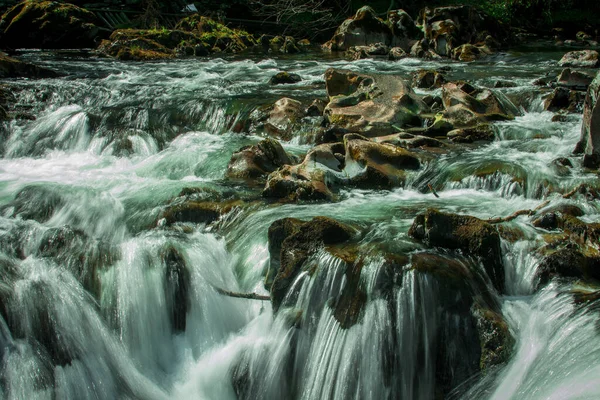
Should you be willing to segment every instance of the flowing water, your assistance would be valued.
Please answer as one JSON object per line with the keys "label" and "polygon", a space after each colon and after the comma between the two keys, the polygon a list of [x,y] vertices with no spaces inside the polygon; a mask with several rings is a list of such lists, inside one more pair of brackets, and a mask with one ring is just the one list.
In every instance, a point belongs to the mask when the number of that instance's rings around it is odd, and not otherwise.
{"label": "flowing water", "polygon": [[[580,196],[566,201],[560,194],[599,177],[582,169],[580,160],[570,156],[581,130],[581,116],[572,114],[565,123],[551,122],[553,114],[542,110],[543,91],[531,84],[537,77],[558,72],[555,65],[560,53],[520,52],[507,53],[484,63],[439,63],[408,59],[397,62],[365,60],[349,62],[320,55],[268,59],[218,58],[149,63],[127,63],[56,54],[30,53],[25,57],[69,74],[64,78],[7,82],[16,94],[18,108],[38,118],[5,123],[0,164],[0,303],[5,319],[0,317],[0,392],[5,399],[236,399],[237,384],[243,382],[244,399],[430,399],[435,397],[435,332],[468,329],[460,319],[444,318],[440,313],[439,283],[410,271],[403,274],[390,306],[368,290],[382,273],[382,259],[369,258],[360,276],[369,297],[361,321],[344,330],[322,301],[341,292],[345,284],[341,261],[324,251],[312,257],[317,271],[311,276],[303,274],[293,283],[298,295],[274,316],[270,303],[222,296],[215,287],[235,292],[267,294],[262,282],[269,265],[267,234],[270,224],[283,217],[329,216],[367,230],[362,243],[383,243],[397,253],[407,253],[419,246],[406,234],[416,214],[428,207],[485,218],[505,216],[550,200],[550,205],[573,204],[583,208],[586,221],[599,221],[600,207]],[[252,197],[257,190],[225,180],[226,166],[233,152],[262,138],[237,132],[236,125],[258,105],[286,96],[306,101],[325,97],[323,73],[329,67],[406,76],[421,68],[451,66],[449,77],[488,87],[498,79],[515,83],[513,88],[500,89],[524,111],[513,121],[494,124],[495,142],[441,155],[410,176],[406,188],[389,191],[345,190],[336,204],[260,204],[232,212],[215,225],[191,224],[169,227],[156,222],[165,206],[185,188],[203,188],[225,196]],[[498,298],[515,342],[510,361],[487,374],[453,383],[453,396],[469,399],[600,399],[600,342],[597,310],[573,305],[567,284],[554,283],[535,293],[536,250],[544,240],[524,216],[508,224],[526,232],[517,242],[503,242],[508,295]],[[280,70],[299,73],[304,81],[294,85],[270,86],[268,79]],[[282,143],[289,152],[300,155],[311,148],[300,139]],[[458,359],[471,351],[459,342],[448,342]],[[573,169],[560,168],[553,161],[561,157],[571,158]],[[439,199],[426,190],[428,183],[438,189]]]}

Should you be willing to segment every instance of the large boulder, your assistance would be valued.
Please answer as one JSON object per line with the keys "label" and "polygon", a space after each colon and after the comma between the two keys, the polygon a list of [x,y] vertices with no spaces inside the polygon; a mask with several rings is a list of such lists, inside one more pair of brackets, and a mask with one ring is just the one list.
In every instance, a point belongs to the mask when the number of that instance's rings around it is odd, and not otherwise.
{"label": "large boulder", "polygon": [[598,100],[600,93],[600,73],[598,73],[593,81],[590,85],[587,92],[584,103],[583,116],[583,121],[581,135],[580,139],[575,148],[575,153],[589,155],[600,154],[600,107],[598,104]]}
{"label": "large boulder", "polygon": [[255,145],[242,147],[239,151],[234,153],[228,165],[226,175],[227,177],[237,179],[249,179],[253,180],[266,178],[270,173],[285,165],[290,165],[295,163],[295,157],[288,155],[278,141],[269,138],[261,141]]}
{"label": "large boulder", "polygon": [[325,113],[331,123],[350,132],[370,137],[380,136],[394,133],[404,127],[421,126],[422,122],[421,114],[425,113],[430,110],[420,97],[416,95],[407,82],[402,77],[386,75],[368,75],[360,74],[350,71],[330,68],[325,73],[326,86],[329,100]]}
{"label": "large boulder", "polygon": [[326,43],[324,47],[332,51],[345,51],[354,46],[366,46],[377,43],[389,44],[392,36],[392,32],[390,28],[384,21],[377,17],[374,10],[371,7],[365,6],[358,10],[354,16],[346,20],[338,27],[331,40]]}
{"label": "large boulder", "polygon": [[69,3],[54,1],[33,1],[27,0],[14,6],[4,14],[0,23],[0,48],[90,48],[95,46],[94,40],[98,34],[97,19],[93,13]]}
{"label": "large boulder", "polygon": [[460,250],[466,254],[476,257],[481,261],[486,272],[494,286],[501,294],[504,290],[504,271],[498,230],[491,224],[475,217],[441,212],[434,209],[429,209],[424,213],[417,215],[409,231],[409,236],[422,241],[429,246]]}
{"label": "large boulder", "polygon": [[18,60],[1,53],[0,54],[0,78],[52,78],[60,75],[55,71]]}
{"label": "large boulder", "polygon": [[250,117],[251,131],[263,132],[271,136],[284,140],[291,140],[295,131],[299,128],[301,119],[305,116],[305,109],[303,105],[300,101],[285,97],[276,101],[275,103],[260,107],[253,111]]}
{"label": "large boulder", "polygon": [[508,31],[495,19],[489,16],[476,7],[468,6],[446,6],[448,7],[426,8],[422,10],[417,23],[421,24],[429,48],[433,49],[438,55],[450,57],[454,49],[463,44],[504,43],[508,40]]}
{"label": "large boulder", "polygon": [[432,125],[429,129],[435,131],[442,133],[446,133],[454,129],[460,128],[473,127],[485,123],[493,121],[514,119],[515,116],[520,115],[519,109],[502,93],[489,89],[477,88],[467,83],[461,82],[453,82],[445,84],[442,88],[442,99],[444,111],[437,115]]}
{"label": "large boulder", "polygon": [[581,108],[585,98],[584,93],[578,90],[573,90],[563,87],[558,87],[552,91],[544,101],[543,105],[545,110],[555,112],[564,110],[564,111],[572,113],[577,113],[581,112]]}
{"label": "large boulder", "polygon": [[295,280],[304,268],[311,267],[305,264],[309,257],[324,246],[347,242],[357,234],[356,229],[326,217],[316,217],[307,222],[289,218],[276,221],[269,227],[269,250],[271,254],[271,269],[274,277],[270,290],[274,311],[279,309]]}
{"label": "large boulder", "polygon": [[566,53],[559,62],[558,65],[562,67],[573,67],[594,68],[600,66],[600,61],[598,52],[594,50],[580,50]]}
{"label": "large boulder", "polygon": [[569,68],[564,68],[561,72],[557,80],[557,85],[568,89],[579,90],[587,90],[587,89],[594,79],[594,75],[582,71],[576,70]]}

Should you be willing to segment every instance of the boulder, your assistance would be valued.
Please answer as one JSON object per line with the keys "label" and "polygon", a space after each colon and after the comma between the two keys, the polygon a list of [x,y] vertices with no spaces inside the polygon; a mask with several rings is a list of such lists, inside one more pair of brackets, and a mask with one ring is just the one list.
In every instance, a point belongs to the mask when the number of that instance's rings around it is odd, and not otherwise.
{"label": "boulder", "polygon": [[577,90],[572,90],[562,87],[557,87],[544,101],[544,110],[555,112],[563,110],[572,113],[581,112],[581,108],[584,102],[585,97],[583,93]]}
{"label": "boulder", "polygon": [[504,290],[504,270],[502,262],[502,255],[500,245],[500,237],[496,227],[476,217],[441,212],[434,209],[429,209],[424,213],[417,215],[408,233],[412,237],[421,241],[428,246],[460,250],[466,254],[476,257],[481,261],[486,272],[494,286],[501,294]]}
{"label": "boulder", "polygon": [[302,79],[299,74],[293,73],[284,72],[280,72],[270,78],[269,83],[273,85],[284,84],[293,84],[302,81]]}
{"label": "boulder", "polygon": [[134,35],[133,30],[127,30],[130,31],[126,33],[119,31],[115,31],[111,36],[111,40],[103,40],[98,48],[98,52],[105,56],[114,58],[125,61],[145,61],[169,59],[175,57],[175,51],[170,49],[150,38],[141,35],[137,37]]}
{"label": "boulder", "polygon": [[497,20],[487,15],[475,7],[462,5],[432,8],[425,7],[421,12],[417,23],[421,25],[429,48],[442,56],[451,57],[453,49],[464,44],[476,44],[496,42],[505,43],[509,38],[508,30],[503,27]]}
{"label": "boulder", "polygon": [[295,124],[304,116],[304,109],[301,102],[290,98],[283,98],[275,102],[264,125],[265,131],[274,136],[282,138],[284,140],[291,140]]}
{"label": "boulder", "polygon": [[600,61],[598,52],[594,50],[580,50],[566,53],[559,62],[558,65],[561,67],[590,68],[595,68],[600,66]]}
{"label": "boulder", "polygon": [[306,116],[311,117],[320,117],[323,115],[327,102],[321,99],[315,99],[307,108],[305,112]]}
{"label": "boulder", "polygon": [[56,211],[65,205],[65,200],[61,194],[60,188],[54,188],[41,185],[27,185],[17,193],[15,198],[4,210],[12,210],[12,217],[35,220],[40,223],[50,220]]}
{"label": "boulder", "polygon": [[201,224],[210,224],[217,221],[223,216],[233,211],[233,210],[244,206],[244,202],[240,200],[212,201],[206,201],[190,200],[186,198],[178,198],[166,207],[159,217],[158,222],[164,220],[167,225],[169,225],[180,222],[185,222]]}
{"label": "boulder", "polygon": [[69,3],[53,1],[23,1],[10,9],[3,15],[0,24],[0,47],[5,48],[88,48],[95,47],[94,40],[98,34],[97,19],[93,13]]}
{"label": "boulder", "polygon": [[392,61],[398,60],[409,57],[410,56],[406,51],[399,47],[394,47],[389,50],[388,57],[388,59]]}
{"label": "boulder", "polygon": [[503,93],[489,89],[483,89],[474,87],[468,83],[460,82],[452,82],[445,84],[442,88],[442,100],[444,108],[443,112],[437,114],[435,119],[428,130],[434,133],[445,133],[459,128],[474,127],[489,122],[501,120],[509,120],[520,114],[519,110]]}
{"label": "boulder", "polygon": [[495,133],[491,125],[487,124],[481,124],[473,127],[469,127],[465,128],[455,129],[447,133],[448,139],[456,143],[472,143],[478,141],[493,141],[495,138]]}
{"label": "boulder", "polygon": [[295,158],[287,154],[279,142],[273,139],[265,139],[254,145],[250,146],[246,146],[234,153],[228,165],[226,174],[227,178],[256,180],[257,179],[264,179],[272,172],[285,165],[291,165],[295,163]]}
{"label": "boulder", "polygon": [[413,76],[413,87],[417,88],[426,89],[431,89],[440,88],[446,81],[444,75],[437,71],[433,70],[418,70]]}
{"label": "boulder", "polygon": [[302,271],[308,267],[305,263],[315,252],[324,246],[344,243],[356,236],[357,232],[354,228],[326,217],[316,217],[307,222],[288,218],[276,221],[269,227],[269,250],[274,262],[271,266],[271,270],[275,275],[270,290],[273,307],[276,312],[279,308],[295,280]]}
{"label": "boulder", "polygon": [[546,284],[551,280],[557,278],[580,280],[587,280],[600,281],[600,255],[596,252],[584,251],[579,245],[568,242],[556,249],[542,249],[542,253],[547,253],[541,260],[537,267],[535,275],[538,288]]}
{"label": "boulder", "polygon": [[369,75],[359,74],[349,71],[330,68],[325,73],[326,85],[329,101],[324,113],[328,118],[330,123],[351,132],[371,137],[390,134],[404,127],[421,126],[422,122],[421,114],[427,112],[429,108],[401,77],[386,75]]}
{"label": "boulder", "polygon": [[589,155],[596,154],[600,154],[600,108],[598,100],[600,93],[600,73],[598,73],[589,87],[585,97],[583,109],[583,119],[581,135],[574,151],[577,154],[584,154]]}
{"label": "boulder", "polygon": [[561,72],[557,80],[557,85],[568,89],[577,90],[587,90],[587,89],[594,79],[594,75],[580,71],[569,68],[564,68]]}
{"label": "boulder", "polygon": [[390,43],[392,36],[392,30],[384,21],[377,17],[375,12],[370,6],[364,6],[358,10],[354,16],[344,21],[337,29],[332,38],[323,47],[331,51],[345,51],[354,46],[366,46],[377,43],[382,43],[386,44]]}
{"label": "boulder", "polygon": [[349,48],[346,52],[346,57],[350,59],[355,60],[370,58],[379,57],[383,57],[388,55],[390,50],[388,46],[387,46],[382,43],[371,44],[373,45],[363,46],[353,46]]}
{"label": "boulder", "polygon": [[51,78],[61,76],[56,71],[41,67],[15,59],[0,52],[0,79],[9,78]]}
{"label": "boulder", "polygon": [[408,13],[401,9],[397,10],[392,10],[388,11],[388,24],[391,28],[393,36],[392,45],[401,47],[404,49],[410,48],[409,44],[411,40],[421,39],[422,32]]}
{"label": "boulder", "polygon": [[478,46],[470,44],[464,44],[452,49],[451,54],[452,59],[467,62],[471,62],[479,59],[485,56],[493,54],[493,51],[488,47],[484,45],[482,46]]}

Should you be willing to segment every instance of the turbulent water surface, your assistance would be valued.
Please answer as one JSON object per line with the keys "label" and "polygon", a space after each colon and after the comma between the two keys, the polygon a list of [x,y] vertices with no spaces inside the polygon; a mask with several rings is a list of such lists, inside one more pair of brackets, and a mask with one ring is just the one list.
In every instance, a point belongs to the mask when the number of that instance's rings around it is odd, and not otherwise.
{"label": "turbulent water surface", "polygon": [[[416,214],[430,207],[485,218],[507,216],[518,210],[535,208],[543,201],[579,205],[587,222],[599,221],[600,207],[580,196],[566,201],[560,194],[598,177],[584,171],[578,158],[567,171],[552,162],[559,157],[570,157],[581,130],[581,115],[570,115],[565,123],[551,122],[553,114],[542,110],[543,92],[531,83],[544,74],[556,74],[559,54],[523,52],[508,53],[483,63],[438,63],[409,59],[396,62],[365,60],[350,62],[315,55],[301,58],[180,60],[161,63],[129,63],[33,52],[25,57],[69,74],[64,78],[7,82],[16,94],[18,107],[38,119],[13,121],[6,126],[0,163],[0,299],[12,323],[0,318],[1,394],[6,399],[236,399],[235,376],[242,376],[247,399],[427,399],[435,397],[435,356],[428,352],[437,325],[455,323],[432,318],[439,306],[434,283],[407,270],[398,286],[393,307],[376,298],[368,300],[361,321],[347,330],[341,328],[329,308],[312,309],[319,297],[344,285],[337,259],[324,252],[316,256],[317,275],[298,277],[296,305],[274,315],[269,302],[234,298],[217,293],[215,287],[234,292],[268,294],[262,281],[269,264],[267,232],[271,223],[283,217],[329,216],[367,230],[362,242],[383,242],[399,253],[417,246],[406,234]],[[441,155],[410,175],[405,188],[391,191],[345,190],[339,202],[323,204],[268,204],[263,202],[232,212],[211,226],[192,223],[166,226],[158,219],[167,203],[185,188],[205,188],[228,197],[252,196],[256,189],[224,179],[230,155],[242,146],[259,142],[261,137],[236,132],[235,125],[257,106],[285,96],[307,101],[325,97],[323,74],[328,67],[410,76],[417,69],[450,65],[449,77],[489,87],[498,79],[516,83],[514,88],[500,89],[525,111],[513,121],[495,123],[495,142]],[[516,341],[509,361],[481,376],[473,376],[457,386],[451,396],[472,399],[600,399],[600,343],[597,312],[574,305],[567,284],[553,283],[534,293],[540,234],[524,217],[509,223],[527,233],[517,242],[503,242],[507,292],[500,300],[503,314]],[[268,79],[280,70],[299,73],[304,81],[293,85],[270,86]],[[401,361],[390,383],[384,349],[392,342],[401,353]],[[366,288],[379,270],[375,258],[361,272]],[[301,155],[311,147],[300,140],[282,143],[289,152]],[[183,264],[187,270],[173,278],[173,265]],[[439,189],[437,199],[427,188],[428,183]],[[495,174],[477,173],[492,164]],[[186,303],[184,318],[175,311]],[[288,323],[291,318],[302,319],[300,326]]]}

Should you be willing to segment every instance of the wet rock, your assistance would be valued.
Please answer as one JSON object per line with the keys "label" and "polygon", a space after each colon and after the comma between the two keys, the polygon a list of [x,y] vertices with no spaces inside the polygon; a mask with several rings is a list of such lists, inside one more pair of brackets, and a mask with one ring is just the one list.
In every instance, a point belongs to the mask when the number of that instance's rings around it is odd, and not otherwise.
{"label": "wet rock", "polygon": [[432,124],[428,129],[429,131],[436,132],[443,134],[458,128],[474,127],[489,122],[501,120],[510,120],[521,113],[514,104],[502,93],[488,89],[481,89],[463,82],[453,82],[445,84],[442,88],[442,99],[444,108],[443,112],[437,114]]}
{"label": "wet rock", "polygon": [[588,168],[591,169],[596,170],[600,168],[600,154],[596,153],[592,154],[586,154],[584,155],[582,164],[584,168]]}
{"label": "wet rock", "polygon": [[165,297],[170,320],[174,332],[185,332],[186,326],[187,314],[191,307],[191,300],[189,295],[191,280],[190,272],[187,266],[184,258],[178,250],[172,246],[167,246],[161,253],[161,259],[165,266]]}
{"label": "wet rock", "polygon": [[331,124],[355,133],[371,137],[390,134],[404,127],[411,126],[420,126],[422,122],[420,115],[428,110],[427,106],[402,78],[388,75],[364,75],[345,70],[330,69],[326,70],[325,77],[327,90],[330,101],[325,110],[325,114],[328,118]]}
{"label": "wet rock", "polygon": [[235,209],[243,206],[244,202],[240,200],[214,201],[200,201],[183,199],[167,206],[158,221],[163,220],[169,225],[179,222],[202,223],[209,224],[219,220],[222,216],[231,212]]}
{"label": "wet rock", "polygon": [[493,54],[493,51],[486,46],[477,46],[470,44],[464,44],[453,49],[451,55],[454,60],[462,61],[467,62],[471,62],[479,59],[485,56]]}
{"label": "wet rock", "polygon": [[92,12],[68,3],[52,1],[24,1],[11,8],[3,15],[0,24],[0,48],[49,48],[53,49],[68,48],[88,48],[95,47],[94,40],[99,33],[96,16]]}
{"label": "wet rock", "polygon": [[584,99],[584,95],[581,91],[571,90],[561,87],[557,87],[544,101],[544,110],[557,112],[555,111],[565,110],[568,112],[573,113],[580,112]]}
{"label": "wet rock", "polygon": [[480,259],[495,288],[501,293],[504,291],[504,271],[500,246],[500,239],[497,229],[492,225],[475,217],[469,216],[445,213],[429,208],[425,213],[417,215],[408,233],[411,237],[423,241],[426,245],[451,249],[457,249]]}
{"label": "wet rock", "polygon": [[299,74],[284,72],[280,72],[270,78],[269,83],[273,85],[284,84],[293,84],[302,81],[302,79]]}
{"label": "wet rock", "polygon": [[390,42],[392,36],[392,32],[390,28],[384,21],[377,17],[375,12],[371,7],[365,6],[358,10],[352,18],[346,20],[338,27],[331,40],[324,45],[324,48],[333,51],[345,51],[354,46],[367,46],[376,43],[382,43],[386,44]]}
{"label": "wet rock", "polygon": [[502,365],[508,362],[514,346],[515,340],[511,334],[507,323],[500,312],[480,307],[473,307],[473,314],[476,320],[476,325],[480,343],[481,355],[479,367],[484,374],[492,367]]}
{"label": "wet rock", "polygon": [[493,87],[496,88],[512,88],[517,87],[517,84],[515,82],[503,80],[496,80],[494,83]]}
{"label": "wet rock", "polygon": [[600,66],[600,62],[598,52],[594,50],[580,50],[566,53],[559,62],[558,65],[562,67],[590,68],[595,68]]}
{"label": "wet rock", "polygon": [[388,46],[387,46],[382,43],[377,43],[367,46],[353,46],[349,48],[346,52],[346,57],[353,60],[365,59],[370,58],[387,56],[390,50]]}
{"label": "wet rock", "polygon": [[393,42],[393,46],[400,46],[404,49],[410,48],[409,44],[411,40],[420,39],[422,32],[408,13],[401,9],[397,10],[392,10],[388,11],[388,23],[391,27],[394,36],[392,40]]}
{"label": "wet rock", "polygon": [[402,59],[410,56],[406,51],[399,47],[394,47],[392,48],[391,48],[388,54],[388,59],[393,61]]}
{"label": "wet rock", "polygon": [[104,39],[97,50],[104,55],[116,58],[125,61],[141,61],[160,60],[173,58],[176,55],[174,51],[149,38],[141,37],[121,37],[117,35],[121,32],[115,31],[112,35],[116,37],[110,41]]}
{"label": "wet rock", "polygon": [[43,223],[49,220],[53,215],[57,209],[61,208],[64,204],[64,198],[59,194],[60,189],[54,190],[53,188],[37,185],[31,185],[25,187],[18,192],[15,198],[9,205],[12,209],[12,216],[24,219],[31,219]]}
{"label": "wet rock", "polygon": [[290,140],[296,124],[304,115],[304,110],[301,102],[288,98],[283,98],[275,102],[264,125],[265,131],[274,136],[286,140]]}
{"label": "wet rock", "polygon": [[0,54],[0,78],[51,78],[60,76],[61,75],[52,70],[21,61],[1,53]]}
{"label": "wet rock", "polygon": [[481,124],[476,126],[472,127],[457,129],[451,131],[447,133],[448,139],[454,142],[459,143],[472,143],[478,141],[493,141],[495,138],[495,133],[491,125],[487,124]]}
{"label": "wet rock", "polygon": [[305,263],[315,252],[324,246],[343,243],[348,241],[356,235],[356,229],[326,217],[316,217],[307,222],[291,219],[278,220],[269,227],[269,250],[272,255],[279,253],[274,258],[279,260],[279,265],[275,264],[271,269],[276,274],[270,289],[273,307],[275,311],[279,309],[291,286],[304,268],[308,267]]}
{"label": "wet rock", "polygon": [[323,115],[326,104],[327,104],[326,101],[320,99],[316,99],[311,103],[307,109],[306,108],[305,114],[310,117],[319,117]]}
{"label": "wet rock", "polygon": [[598,99],[600,95],[600,73],[598,73],[593,81],[590,85],[586,94],[583,109],[583,119],[581,135],[574,151],[577,154],[585,154],[587,155],[600,154],[600,107],[598,104]]}
{"label": "wet rock", "polygon": [[354,186],[366,189],[390,189],[404,184],[406,170],[417,170],[420,166],[420,161],[416,155],[400,147],[383,143],[377,143],[355,134],[349,134],[344,137],[345,155],[345,170],[350,179],[349,183]]}
{"label": "wet rock", "polygon": [[586,90],[592,82],[595,76],[581,71],[573,70],[569,68],[565,68],[558,77],[557,84],[559,86],[574,90]]}
{"label": "wet rock", "polygon": [[228,178],[253,180],[266,178],[270,173],[285,165],[295,164],[295,158],[287,154],[279,142],[273,139],[265,139],[255,145],[250,146],[246,146],[234,153],[228,165],[226,175]]}
{"label": "wet rock", "polygon": [[589,254],[584,253],[578,245],[572,243],[568,243],[558,248],[544,251],[547,253],[542,259],[538,265],[536,271],[537,286],[538,288],[546,284],[553,279],[560,278],[600,281],[600,257],[597,253]]}
{"label": "wet rock", "polygon": [[413,75],[413,87],[424,89],[429,89],[440,88],[446,81],[445,77],[437,71],[433,70],[420,70]]}
{"label": "wet rock", "polygon": [[443,147],[446,145],[439,140],[432,138],[424,136],[418,135],[414,135],[407,133],[397,133],[399,134],[394,134],[380,137],[373,139],[380,143],[387,143],[406,148],[434,148]]}

